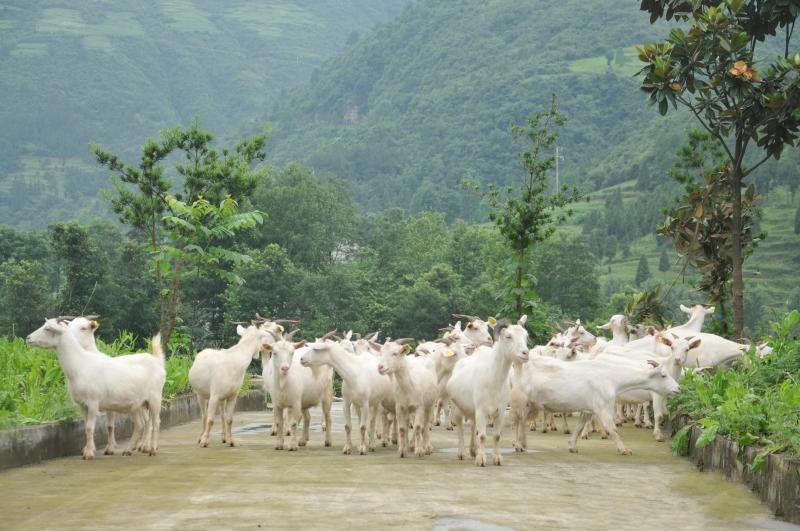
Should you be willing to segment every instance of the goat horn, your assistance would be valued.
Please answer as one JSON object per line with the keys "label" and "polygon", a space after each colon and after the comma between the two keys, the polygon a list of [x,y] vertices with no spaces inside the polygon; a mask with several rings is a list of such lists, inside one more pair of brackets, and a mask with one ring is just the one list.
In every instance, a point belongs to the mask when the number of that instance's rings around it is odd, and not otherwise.
{"label": "goat horn", "polygon": [[402,345],[403,344],[405,344],[414,341],[414,338],[400,338],[396,340],[395,341],[395,342]]}
{"label": "goat horn", "polygon": [[334,330],[327,332],[325,335],[320,338],[320,341],[323,341],[332,337],[336,334],[337,330]]}
{"label": "goat horn", "polygon": [[658,367],[659,365],[660,364],[656,361],[648,358],[647,363],[654,367]]}
{"label": "goat horn", "polygon": [[480,320],[480,318],[476,316],[474,316],[463,314],[450,314],[454,317],[459,318],[463,318],[467,319],[471,321],[476,320]]}
{"label": "goat horn", "polygon": [[283,338],[285,341],[290,342],[293,338],[293,336],[300,330],[299,328],[293,330]]}
{"label": "goat horn", "polygon": [[301,324],[302,321],[298,320],[280,319],[275,319],[277,320],[271,321],[277,324]]}

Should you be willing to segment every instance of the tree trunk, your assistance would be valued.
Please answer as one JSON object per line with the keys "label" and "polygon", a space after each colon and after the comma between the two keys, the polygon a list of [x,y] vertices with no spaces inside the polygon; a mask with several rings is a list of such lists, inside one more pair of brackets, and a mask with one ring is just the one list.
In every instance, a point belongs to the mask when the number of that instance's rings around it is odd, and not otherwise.
{"label": "tree trunk", "polygon": [[524,292],[522,288],[523,274],[524,274],[522,262],[523,258],[520,254],[515,273],[515,287],[516,291],[515,296],[515,303],[517,319],[521,318],[524,308]]}
{"label": "tree trunk", "polygon": [[733,209],[731,221],[732,241],[731,257],[732,265],[732,303],[734,331],[737,339],[744,337],[744,328],[743,299],[744,295],[743,274],[742,239],[742,178],[741,167],[735,163],[731,171],[731,193],[733,204]]}
{"label": "tree trunk", "polygon": [[181,282],[180,271],[182,268],[182,264],[178,263],[174,266],[174,274],[168,294],[161,296],[160,329],[163,344],[168,345],[172,333],[176,322]]}

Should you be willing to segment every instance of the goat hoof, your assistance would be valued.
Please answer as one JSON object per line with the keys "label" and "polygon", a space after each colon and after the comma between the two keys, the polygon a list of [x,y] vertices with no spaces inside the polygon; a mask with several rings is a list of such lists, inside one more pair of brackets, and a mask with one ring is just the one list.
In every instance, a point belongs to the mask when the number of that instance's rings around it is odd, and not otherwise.
{"label": "goat hoof", "polygon": [[577,448],[569,448],[569,452],[572,453],[578,453],[578,452]]}
{"label": "goat hoof", "polygon": [[115,450],[111,449],[107,449],[104,451],[104,455],[113,455],[115,454]]}

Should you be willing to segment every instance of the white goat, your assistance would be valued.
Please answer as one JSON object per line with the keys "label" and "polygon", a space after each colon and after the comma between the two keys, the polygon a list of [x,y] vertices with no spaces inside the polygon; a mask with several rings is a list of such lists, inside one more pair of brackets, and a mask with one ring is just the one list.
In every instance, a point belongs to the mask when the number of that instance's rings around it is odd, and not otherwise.
{"label": "white goat", "polygon": [[688,321],[678,326],[668,328],[665,332],[670,332],[684,337],[697,334],[701,332],[706,316],[712,314],[715,310],[715,306],[706,307],[700,304],[688,307],[682,304],[679,307],[681,311],[689,316]]}
{"label": "white goat", "polygon": [[[437,398],[433,413],[434,425],[438,427],[442,423],[441,418],[444,413],[444,424],[447,431],[453,429],[450,419],[450,400],[446,386],[451,376],[456,363],[467,355],[464,344],[460,340],[459,331],[453,330],[440,339],[433,343],[433,347],[427,352],[427,356],[433,361],[437,378]],[[420,354],[419,347],[416,353]]]}
{"label": "white goat", "polygon": [[[95,457],[94,429],[98,412],[102,410],[130,414],[134,427],[134,431],[124,455],[131,455],[143,437],[145,450],[151,455],[157,454],[162,392],[166,377],[163,354],[160,343],[160,333],[153,337],[153,355],[138,355],[135,362],[120,361],[124,356],[114,358],[101,353],[85,349],[68,329],[67,324],[56,319],[47,319],[42,327],[31,333],[26,339],[27,345],[55,349],[64,372],[72,399],[80,408],[85,424],[86,441],[82,454],[84,459],[91,459]],[[142,412],[144,408],[149,418],[149,426],[146,434]]]}
{"label": "white goat", "polygon": [[[68,329],[73,334],[84,349],[102,354],[97,346],[94,333],[99,326],[95,316],[80,316],[76,317],[62,317],[58,318],[68,322]],[[107,443],[104,451],[104,455],[113,455],[116,450],[115,425],[116,421],[116,412],[109,410],[105,410],[107,435]],[[137,353],[118,357],[119,363],[141,363],[142,358],[147,359],[153,355],[149,353]],[[149,421],[149,416],[145,410],[141,410],[144,433],[151,433],[152,428]],[[143,436],[137,449],[144,452],[150,451],[145,442],[145,438]]]}
{"label": "white goat", "polygon": [[272,339],[271,334],[252,324],[246,328],[237,324],[237,334],[241,337],[237,344],[227,349],[206,348],[198,353],[188,373],[189,382],[197,396],[202,416],[202,431],[197,443],[206,448],[218,405],[222,424],[222,442],[234,446],[232,431],[233,415],[238,395],[242,385],[246,371],[252,360],[258,357],[262,344]]}
{"label": "white goat", "polygon": [[410,424],[414,429],[413,448],[416,456],[429,455],[432,451],[429,434],[432,424],[433,410],[438,393],[435,369],[432,361],[423,356],[406,356],[411,348],[404,344],[407,340],[386,341],[380,348],[380,362],[377,367],[378,374],[390,376],[393,383],[395,406],[395,419],[398,429],[398,455],[402,458],[407,456],[409,451],[408,431]]}
{"label": "white goat", "polygon": [[577,438],[594,413],[602,428],[614,439],[618,453],[629,456],[632,451],[625,446],[616,430],[614,419],[615,404],[617,395],[631,389],[642,388],[669,395],[678,393],[681,388],[662,365],[635,367],[626,366],[601,360],[582,360],[569,362],[545,358],[534,358],[529,361],[529,370],[525,373],[529,379],[530,400],[536,407],[554,411],[578,411],[583,412],[569,441],[569,452],[577,452]]}
{"label": "white goat", "polygon": [[[285,435],[289,435],[289,442],[285,449],[295,452],[299,446],[305,446],[309,439],[310,423],[309,408],[321,405],[325,430],[324,446],[331,446],[331,408],[333,396],[333,369],[329,366],[305,367],[299,363],[304,351],[297,352],[305,346],[306,341],[291,342],[296,330],[274,343],[264,345],[262,349],[262,363],[265,367],[265,374],[271,379],[268,383],[273,402],[277,441],[275,450],[283,450],[285,445]],[[297,426],[301,417],[303,418],[303,433],[298,441]],[[272,353],[269,359],[265,359],[267,351]],[[288,428],[283,425],[288,421]],[[268,370],[266,365],[272,365]]]}
{"label": "white goat", "polygon": [[477,346],[485,345],[490,347],[493,342],[490,329],[494,327],[497,321],[494,317],[490,317],[485,321],[478,317],[474,316],[459,314],[453,314],[453,317],[466,319],[467,323],[462,332],[461,327],[461,323],[459,320],[453,328],[459,333],[463,344],[467,347],[472,345]]}
{"label": "white goat", "polygon": [[[662,333],[658,338],[659,343],[669,348],[670,352],[666,357],[656,359],[676,381],[680,379],[681,374],[689,353],[700,345],[701,338],[685,338],[672,334],[667,335]],[[653,430],[653,437],[661,443],[666,439],[661,431],[661,420],[666,411],[666,394],[640,389],[634,389],[618,394],[618,402],[626,402],[638,404],[646,404],[652,400],[654,417]],[[623,356],[612,354],[601,354],[594,359],[611,362],[640,364],[654,358],[653,353],[648,351],[632,351]],[[649,415],[643,426],[649,427]],[[644,415],[647,415],[645,407],[643,409]]]}
{"label": "white goat", "polygon": [[382,409],[381,401],[392,392],[392,385],[389,377],[379,374],[377,368],[379,361],[376,356],[350,353],[344,345],[334,342],[317,341],[309,344],[300,357],[300,362],[303,366],[312,367],[323,365],[332,366],[342,379],[343,410],[345,425],[345,444],[343,448],[343,454],[352,454],[352,420],[351,405],[355,408],[359,419],[360,442],[358,450],[360,455],[365,455],[369,451],[375,451],[375,431],[376,421]]}
{"label": "white goat", "polygon": [[464,417],[471,420],[470,454],[476,457],[475,465],[486,466],[485,450],[487,423],[493,422],[493,432],[494,444],[493,463],[501,466],[500,438],[505,418],[505,410],[510,398],[509,372],[512,362],[516,359],[526,360],[529,355],[527,343],[528,335],[525,325],[528,316],[523,315],[516,324],[511,325],[506,321],[502,321],[495,325],[495,339],[492,347],[481,347],[472,355],[458,361],[446,386],[448,394],[457,409],[453,416],[459,432],[459,440],[458,459],[464,459]]}

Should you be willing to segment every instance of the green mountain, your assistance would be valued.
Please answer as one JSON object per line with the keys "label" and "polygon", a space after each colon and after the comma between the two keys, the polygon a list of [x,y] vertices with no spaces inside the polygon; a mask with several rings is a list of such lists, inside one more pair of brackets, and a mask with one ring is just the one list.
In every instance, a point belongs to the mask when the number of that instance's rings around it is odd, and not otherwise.
{"label": "green mountain", "polygon": [[[276,121],[271,151],[277,161],[299,160],[353,181],[359,203],[372,212],[399,205],[411,212],[435,210],[474,220],[476,199],[458,186],[464,177],[479,182],[512,183],[520,173],[516,155],[523,147],[510,134],[511,124],[524,125],[528,117],[546,109],[552,94],[557,95],[560,112],[569,119],[560,133],[560,180],[589,190],[632,179],[663,177],[664,163],[682,140],[680,133],[688,118],[679,114],[666,120],[648,105],[633,76],[638,69],[634,46],[665,35],[665,28],[652,26],[635,2],[563,0],[496,1],[464,0],[456,2],[415,2],[396,19],[376,29],[315,71],[310,84],[281,100],[269,118]],[[660,140],[642,143],[654,130]],[[673,127],[679,134],[667,134]]]}
{"label": "green mountain", "polygon": [[145,139],[175,125],[189,126],[195,116],[201,117],[201,125],[222,139],[240,137],[242,128],[263,129],[263,124],[253,122],[275,103],[281,92],[308,80],[312,71],[358,35],[397,15],[407,0],[303,0],[255,1],[172,0],[68,2],[55,0],[14,0],[0,4],[0,143],[0,222],[39,228],[58,220],[108,215],[108,207],[99,197],[97,189],[108,186],[107,175],[100,171],[88,153],[88,143],[95,142],[136,162]]}

